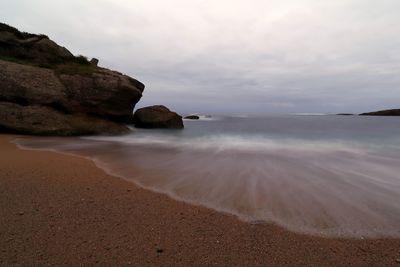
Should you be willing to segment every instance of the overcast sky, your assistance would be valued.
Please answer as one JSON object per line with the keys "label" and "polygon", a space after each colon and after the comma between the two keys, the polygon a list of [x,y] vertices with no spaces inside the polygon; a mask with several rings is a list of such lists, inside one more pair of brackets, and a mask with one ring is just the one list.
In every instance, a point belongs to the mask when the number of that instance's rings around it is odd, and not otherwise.
{"label": "overcast sky", "polygon": [[66,47],[73,53],[99,58],[101,66],[112,68],[127,74],[146,84],[146,89],[139,106],[162,103],[181,113],[202,112],[262,113],[270,112],[358,112],[400,107],[400,0],[273,0],[56,0],[0,0],[0,20],[24,31],[47,34],[51,39]]}

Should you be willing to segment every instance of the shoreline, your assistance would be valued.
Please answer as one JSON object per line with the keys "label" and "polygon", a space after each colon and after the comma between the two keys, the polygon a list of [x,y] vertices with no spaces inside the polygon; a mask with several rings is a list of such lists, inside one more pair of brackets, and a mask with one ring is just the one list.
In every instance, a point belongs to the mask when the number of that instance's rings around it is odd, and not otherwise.
{"label": "shoreline", "polygon": [[0,216],[0,265],[52,264],[61,265],[182,265],[251,265],[298,266],[302,265],[347,266],[371,265],[376,266],[397,266],[400,260],[400,239],[353,239],[320,237],[294,233],[273,224],[253,224],[239,220],[236,216],[218,212],[202,206],[193,205],[173,199],[164,194],[145,189],[123,178],[109,175],[92,160],[84,157],[58,152],[19,149],[16,144],[10,142],[18,137],[14,135],[0,135],[0,199],[1,203]]}
{"label": "shoreline", "polygon": [[[108,175],[115,179],[121,179],[133,184],[141,189],[165,196],[176,201],[193,206],[207,209],[213,212],[221,213],[227,216],[232,216],[242,222],[249,224],[268,225],[280,228],[286,231],[302,235],[320,238],[326,238],[354,240],[361,240],[365,239],[370,240],[376,240],[388,238],[389,239],[399,239],[398,234],[396,233],[389,234],[378,236],[380,235],[372,235],[367,233],[363,234],[350,234],[333,232],[323,232],[300,230],[292,228],[284,223],[271,220],[252,219],[234,211],[227,209],[221,208],[205,203],[201,203],[183,198],[171,192],[142,184],[141,182],[135,179],[119,174],[106,165],[104,162],[91,156],[80,154],[76,152],[70,152],[54,149],[56,148],[35,148],[25,147],[17,142],[16,141],[21,138],[28,138],[31,136],[17,136],[11,141],[19,150],[40,151],[80,158],[81,159],[92,163],[99,169]],[[141,169],[138,173],[143,174]]]}

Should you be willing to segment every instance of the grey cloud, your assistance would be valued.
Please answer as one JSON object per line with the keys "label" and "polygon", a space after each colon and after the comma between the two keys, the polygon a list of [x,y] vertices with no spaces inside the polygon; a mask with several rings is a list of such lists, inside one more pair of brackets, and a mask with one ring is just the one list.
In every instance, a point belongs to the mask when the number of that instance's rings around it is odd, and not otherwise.
{"label": "grey cloud", "polygon": [[2,4],[0,15],[4,21],[26,31],[44,33],[73,52],[99,58],[104,66],[120,70],[143,81],[147,86],[141,105],[164,103],[181,112],[233,112],[237,113],[272,112],[358,112],[396,106],[400,101],[400,18],[398,14],[400,2],[396,0],[371,1],[367,0],[340,0],[336,1],[296,0],[267,1],[263,0],[222,0],[218,1],[204,0],[137,1],[119,0],[56,1],[44,0],[31,1],[15,0]]}

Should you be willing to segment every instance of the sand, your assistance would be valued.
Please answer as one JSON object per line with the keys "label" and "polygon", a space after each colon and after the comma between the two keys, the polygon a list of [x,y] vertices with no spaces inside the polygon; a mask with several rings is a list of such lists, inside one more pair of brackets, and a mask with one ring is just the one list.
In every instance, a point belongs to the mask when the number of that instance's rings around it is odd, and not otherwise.
{"label": "sand", "polygon": [[14,144],[10,143],[17,136],[7,135],[0,135],[0,266],[40,266],[47,265],[70,266],[88,265],[107,266],[202,266],[207,265],[230,266],[379,266],[400,266],[400,239],[377,239],[373,240],[325,238],[294,233],[272,224],[251,224],[241,221],[230,215],[176,201],[164,195],[144,190],[125,180],[111,176],[99,169],[90,160],[51,152],[19,150]]}

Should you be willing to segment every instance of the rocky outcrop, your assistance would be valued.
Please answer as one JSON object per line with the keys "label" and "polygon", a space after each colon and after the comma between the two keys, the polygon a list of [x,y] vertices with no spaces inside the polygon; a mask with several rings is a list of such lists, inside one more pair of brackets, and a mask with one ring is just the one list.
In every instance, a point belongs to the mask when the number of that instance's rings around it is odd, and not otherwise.
{"label": "rocky outcrop", "polygon": [[[141,98],[144,87],[142,83],[130,77],[117,72],[102,68],[90,63],[83,56],[75,57],[66,49],[57,45],[46,36],[23,33],[9,26],[0,23],[0,106],[1,110],[0,123],[0,128],[28,134],[63,135],[97,134],[104,133],[120,133],[128,128],[119,124],[133,123],[133,110],[136,104]],[[13,116],[6,114],[6,107],[14,111]],[[10,119],[16,119],[15,124],[11,123]],[[50,114],[47,120],[45,114]]]}
{"label": "rocky outcrop", "polygon": [[133,110],[135,105],[140,99],[145,86],[137,81],[125,75],[112,71],[98,68],[92,75],[88,76],[78,75],[62,74],[58,77],[65,89],[64,92],[69,104],[63,106],[70,112],[74,112],[85,113],[102,117],[115,121],[127,123],[132,123]]}
{"label": "rocky outcrop", "polygon": [[188,115],[190,116],[185,116],[184,119],[194,120],[198,120],[201,118],[199,116],[195,115]]}
{"label": "rocky outcrop", "polygon": [[128,132],[129,130],[126,126],[109,121],[96,118],[85,115],[75,115],[67,114],[57,111],[52,108],[44,106],[36,106],[32,105],[28,106],[24,106],[12,103],[4,103],[0,102],[0,131],[6,132],[26,134],[37,135],[67,136],[80,135],[92,135],[101,133],[114,134],[120,134]]}
{"label": "rocky outcrop", "polygon": [[134,123],[136,127],[141,128],[163,128],[176,129],[180,129],[184,128],[182,117],[176,113],[171,111],[167,107],[160,105],[152,106],[142,108],[137,110],[134,114]]}
{"label": "rocky outcrop", "polygon": [[392,109],[388,110],[377,111],[373,112],[365,113],[360,114],[360,116],[400,116],[400,109]]}

